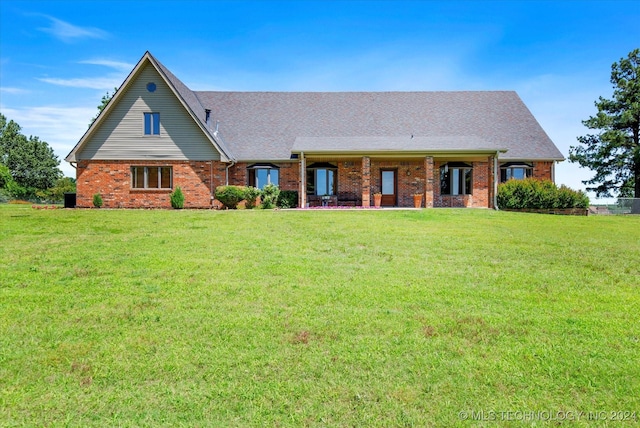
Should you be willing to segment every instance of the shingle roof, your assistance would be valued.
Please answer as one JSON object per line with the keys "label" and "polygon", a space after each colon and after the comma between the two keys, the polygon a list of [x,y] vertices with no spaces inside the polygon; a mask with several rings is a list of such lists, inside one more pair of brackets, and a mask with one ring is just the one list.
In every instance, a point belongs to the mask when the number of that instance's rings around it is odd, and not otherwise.
{"label": "shingle roof", "polygon": [[281,160],[290,158],[292,151],[317,150],[351,151],[378,150],[413,150],[424,151],[449,149],[453,151],[487,149],[507,149],[500,159],[528,159],[563,160],[562,155],[515,92],[511,91],[439,92],[210,92],[198,91],[194,93],[203,109],[211,109],[213,121],[219,121],[219,128],[225,143],[237,160]]}
{"label": "shingle roof", "polygon": [[193,91],[192,91],[167,68],[149,53],[147,53],[157,68],[165,77],[175,90],[180,98],[181,97],[188,107],[201,122],[204,125],[203,130],[215,141],[226,156],[231,157],[229,149],[220,138],[213,134],[209,128],[205,123],[205,109]]}
{"label": "shingle roof", "polygon": [[302,152],[313,153],[331,153],[345,151],[364,153],[368,152],[375,153],[391,151],[396,152],[402,151],[411,152],[444,152],[467,151],[489,152],[506,151],[506,149],[498,144],[476,136],[421,136],[404,135],[400,136],[371,136],[365,137],[361,136],[347,137],[296,137],[291,151],[298,153]]}

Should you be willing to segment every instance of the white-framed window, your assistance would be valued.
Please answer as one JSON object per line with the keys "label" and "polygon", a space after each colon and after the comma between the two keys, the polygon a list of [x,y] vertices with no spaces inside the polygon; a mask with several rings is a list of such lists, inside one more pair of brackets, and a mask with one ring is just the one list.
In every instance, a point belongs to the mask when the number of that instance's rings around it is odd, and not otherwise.
{"label": "white-framed window", "polygon": [[160,113],[144,113],[144,135],[160,135]]}
{"label": "white-framed window", "polygon": [[157,167],[155,166],[131,166],[131,187],[134,189],[172,189],[172,167],[164,166]]}

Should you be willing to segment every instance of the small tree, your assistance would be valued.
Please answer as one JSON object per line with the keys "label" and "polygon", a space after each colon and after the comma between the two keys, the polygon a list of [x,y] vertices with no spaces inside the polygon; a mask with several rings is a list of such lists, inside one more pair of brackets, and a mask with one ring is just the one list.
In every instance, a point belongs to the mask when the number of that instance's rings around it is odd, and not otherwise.
{"label": "small tree", "polygon": [[262,191],[255,187],[249,186],[245,188],[244,200],[245,198],[245,206],[247,209],[251,209],[255,207],[257,198],[261,196],[262,195]]}
{"label": "small tree", "polygon": [[101,193],[97,193],[93,195],[93,203],[94,207],[99,208],[103,205],[103,200],[100,194]]}
{"label": "small tree", "polygon": [[170,200],[171,206],[175,209],[182,209],[184,205],[184,195],[180,187],[178,186],[170,195]]}
{"label": "small tree", "polygon": [[265,185],[262,191],[262,208],[267,209],[271,209],[275,207],[280,193],[280,190],[278,186],[270,183],[270,184]]}
{"label": "small tree", "polygon": [[215,193],[215,198],[221,202],[227,209],[236,209],[239,202],[245,199],[245,190],[244,186],[237,186],[230,185],[226,186],[217,186]]}

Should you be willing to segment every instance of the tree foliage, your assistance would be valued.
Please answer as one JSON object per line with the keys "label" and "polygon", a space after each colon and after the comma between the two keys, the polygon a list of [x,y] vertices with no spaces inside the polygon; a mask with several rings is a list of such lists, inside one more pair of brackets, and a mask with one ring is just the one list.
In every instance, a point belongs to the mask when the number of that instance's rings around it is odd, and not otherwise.
{"label": "tree foliage", "polygon": [[21,133],[21,127],[12,120],[8,121],[4,115],[0,114],[0,163],[8,169],[11,180],[3,176],[3,186],[13,197],[25,199],[34,197],[38,191],[46,190],[54,186],[56,182],[63,174],[58,167],[60,162],[50,146],[36,136],[27,137]]}
{"label": "tree foliage", "polygon": [[106,93],[101,99],[101,103],[97,106],[98,112],[91,120],[89,124],[90,127],[106,107],[113,97],[117,91],[117,88],[114,88],[113,92],[111,94],[108,90]]}
{"label": "tree foliage", "polygon": [[595,103],[597,114],[582,122],[587,128],[600,131],[596,134],[589,134],[578,138],[580,146],[571,146],[569,160],[593,170],[596,174],[590,179],[582,182],[590,186],[586,190],[595,191],[598,197],[609,197],[614,196],[640,198],[640,144],[639,139],[640,129],[640,49],[634,49],[627,57],[612,65],[610,80],[614,88],[612,99],[599,98]]}

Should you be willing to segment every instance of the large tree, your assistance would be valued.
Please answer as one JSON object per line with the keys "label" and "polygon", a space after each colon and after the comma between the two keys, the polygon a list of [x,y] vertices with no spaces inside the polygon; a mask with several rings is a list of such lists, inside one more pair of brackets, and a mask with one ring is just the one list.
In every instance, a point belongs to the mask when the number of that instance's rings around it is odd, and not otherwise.
{"label": "large tree", "polygon": [[570,147],[569,160],[591,169],[595,172],[593,178],[582,182],[590,186],[586,190],[595,191],[598,197],[611,197],[611,196],[640,198],[640,65],[640,49],[634,49],[627,57],[612,65],[611,80],[614,89],[612,99],[599,98],[595,103],[597,114],[582,122],[587,128],[600,131],[596,134],[589,134],[578,138],[580,145]]}
{"label": "large tree", "polygon": [[21,133],[21,128],[14,120],[7,121],[6,117],[0,113],[0,164],[7,168],[12,178],[10,191],[17,197],[29,198],[34,197],[37,191],[49,189],[54,186],[57,180],[63,175],[58,166],[60,162],[49,145],[35,136],[27,137]]}

